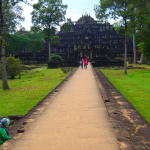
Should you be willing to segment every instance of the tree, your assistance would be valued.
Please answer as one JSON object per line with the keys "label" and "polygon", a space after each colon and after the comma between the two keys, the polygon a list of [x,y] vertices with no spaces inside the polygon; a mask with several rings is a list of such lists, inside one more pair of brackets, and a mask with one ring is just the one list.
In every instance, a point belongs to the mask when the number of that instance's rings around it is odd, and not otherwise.
{"label": "tree", "polygon": [[141,55],[141,58],[145,57],[149,58],[150,50],[149,42],[150,40],[150,8],[150,1],[148,0],[131,0],[129,4],[127,5],[128,11],[128,35],[133,37],[133,47],[134,59],[133,63],[136,63],[136,48],[138,45],[139,44],[143,43],[145,45],[144,48],[145,49],[144,51],[140,51]]}
{"label": "tree", "polygon": [[62,66],[63,60],[62,56],[61,56],[57,54],[52,54],[51,57],[50,62],[49,60],[48,66],[49,68],[53,67],[51,68],[55,67],[53,68],[58,67]]}
{"label": "tree", "polygon": [[10,79],[14,79],[16,77],[14,76],[20,75],[21,69],[21,65],[22,67],[21,63],[22,62],[18,59],[11,56],[9,57],[7,57],[6,63],[6,67],[8,75],[12,78]]}
{"label": "tree", "polygon": [[17,4],[21,1],[24,1],[22,0],[0,0],[0,47],[2,68],[2,86],[4,90],[9,89],[8,83],[7,80],[6,63],[6,54],[5,50],[6,44],[6,40],[7,34],[8,34],[14,31],[16,25],[21,18],[19,13],[21,10],[21,6],[20,8]]}
{"label": "tree", "polygon": [[138,43],[137,47],[138,45],[138,49],[141,54],[140,60],[139,63],[142,64],[146,57],[150,59],[150,43],[149,43],[142,42]]}
{"label": "tree", "polygon": [[139,51],[141,52],[141,56],[144,56],[148,58],[150,57],[150,43],[149,45],[150,37],[150,8],[149,10],[150,6],[150,1],[148,0],[141,0],[143,1],[138,0],[138,1],[134,3],[135,10],[134,8],[135,14],[134,12],[135,16],[135,21],[133,22],[135,22],[137,38],[137,42],[138,44],[143,43],[144,45],[144,51]]}
{"label": "tree", "polygon": [[[22,65],[20,60],[14,57],[10,56],[8,58],[7,56],[6,63],[6,68],[8,76],[10,76],[12,80],[13,78],[14,80],[15,76],[19,75],[20,77],[21,69]],[[0,71],[0,73],[0,79],[2,76]],[[1,71],[1,67],[0,65],[0,69]]]}
{"label": "tree", "polygon": [[19,31],[14,34],[12,34],[7,37],[7,42],[8,40],[6,47],[7,54],[11,55],[15,55],[23,51],[29,51],[35,53],[33,52],[37,52],[41,50],[42,49],[43,49],[45,41],[44,38],[43,32],[41,31],[36,32],[32,31]]}
{"label": "tree", "polygon": [[67,23],[66,21],[61,27],[61,30],[59,31],[64,32],[71,32],[72,30],[73,23],[71,19],[67,19]]}
{"label": "tree", "polygon": [[100,5],[95,8],[96,15],[99,19],[103,19],[107,20],[110,17],[115,19],[122,18],[124,26],[125,34],[125,39],[124,46],[125,44],[124,60],[124,73],[127,74],[127,28],[128,18],[129,20],[131,10],[130,7],[129,7],[132,1],[133,0],[100,0]]}
{"label": "tree", "polygon": [[1,55],[1,59],[2,67],[1,65],[2,69],[2,85],[3,89],[9,89],[8,83],[7,80],[6,64],[5,61],[5,48],[4,33],[4,21],[3,6],[3,2],[4,1],[0,0],[0,45]]}
{"label": "tree", "polygon": [[[136,38],[135,40],[136,34],[136,29],[134,28],[136,28],[134,24],[131,22],[134,21],[132,19],[134,19],[135,18],[130,19],[132,20],[132,21],[129,21],[128,24],[128,30],[127,34],[129,38],[132,38],[133,46],[133,57],[134,55],[133,60],[133,64],[136,64],[136,53],[137,55],[136,48]],[[126,34],[125,33],[124,29],[124,25],[123,25],[122,21],[118,21],[120,22],[115,22],[113,25],[114,29],[119,33],[122,35]]]}
{"label": "tree", "polygon": [[118,21],[118,22],[113,23],[113,28],[114,26],[115,31],[122,35],[124,35],[124,31],[125,33],[124,28],[122,21]]}
{"label": "tree", "polygon": [[50,49],[50,39],[54,32],[53,31],[55,30],[56,26],[58,26],[60,22],[64,21],[65,17],[65,16],[67,5],[63,5],[62,2],[62,0],[39,0],[38,3],[37,3],[33,5],[33,9],[34,9],[32,13],[32,21],[35,26],[39,26],[40,28],[44,30],[46,39],[48,40],[49,58],[50,61],[51,50]]}

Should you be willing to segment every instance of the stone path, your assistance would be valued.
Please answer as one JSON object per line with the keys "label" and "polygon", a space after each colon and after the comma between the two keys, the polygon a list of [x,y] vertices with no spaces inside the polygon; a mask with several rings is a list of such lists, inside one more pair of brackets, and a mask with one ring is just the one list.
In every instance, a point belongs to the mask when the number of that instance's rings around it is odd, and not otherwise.
{"label": "stone path", "polygon": [[72,77],[64,84],[62,89],[53,98],[51,102],[47,104],[46,108],[39,117],[38,117],[32,122],[30,124],[27,131],[23,134],[21,136],[10,149],[15,150],[117,150],[119,149],[108,117],[106,109],[98,89],[95,78],[90,65],[89,65],[87,70],[78,69]]}

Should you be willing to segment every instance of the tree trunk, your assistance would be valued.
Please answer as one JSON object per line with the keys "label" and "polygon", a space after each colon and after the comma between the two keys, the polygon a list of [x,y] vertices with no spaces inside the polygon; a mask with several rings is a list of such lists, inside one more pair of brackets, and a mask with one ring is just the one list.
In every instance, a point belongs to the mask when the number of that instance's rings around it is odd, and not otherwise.
{"label": "tree trunk", "polygon": [[51,42],[50,38],[51,32],[51,26],[49,24],[48,35],[48,52],[49,50],[48,62],[50,62],[51,56],[51,43],[49,42]]}
{"label": "tree trunk", "polygon": [[125,28],[125,44],[124,42],[125,46],[124,59],[124,72],[127,76],[127,25],[126,18],[124,18]]}
{"label": "tree trunk", "polygon": [[2,0],[0,0],[0,44],[1,56],[2,70],[2,86],[4,90],[10,89],[9,88],[7,80],[6,64],[5,49],[5,45],[4,41],[5,43],[3,34],[4,32],[4,22],[3,17],[2,4]]}
{"label": "tree trunk", "polygon": [[7,80],[7,77],[6,64],[5,49],[5,48],[3,45],[1,50],[2,58],[1,56],[2,66],[2,86],[4,90],[10,89],[9,88]]}
{"label": "tree trunk", "polygon": [[144,56],[145,55],[141,54],[140,59],[140,64],[143,64],[144,60]]}
{"label": "tree trunk", "polygon": [[136,45],[135,38],[135,34],[133,34],[133,53],[134,55],[133,64],[136,64]]}
{"label": "tree trunk", "polygon": [[50,61],[51,52],[51,48],[50,39],[48,41],[48,46],[49,56],[48,61]]}
{"label": "tree trunk", "polygon": [[90,54],[90,58],[92,61],[93,54],[91,49]]}

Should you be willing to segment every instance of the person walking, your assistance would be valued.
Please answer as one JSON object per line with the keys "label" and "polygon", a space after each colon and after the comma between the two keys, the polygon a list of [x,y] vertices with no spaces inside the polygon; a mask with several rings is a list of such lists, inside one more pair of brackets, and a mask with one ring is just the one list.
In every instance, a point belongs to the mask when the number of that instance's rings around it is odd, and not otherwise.
{"label": "person walking", "polygon": [[84,70],[85,69],[87,69],[88,61],[87,57],[85,55],[82,60]]}
{"label": "person walking", "polygon": [[81,57],[79,64],[80,62],[80,66],[83,70],[83,62]]}

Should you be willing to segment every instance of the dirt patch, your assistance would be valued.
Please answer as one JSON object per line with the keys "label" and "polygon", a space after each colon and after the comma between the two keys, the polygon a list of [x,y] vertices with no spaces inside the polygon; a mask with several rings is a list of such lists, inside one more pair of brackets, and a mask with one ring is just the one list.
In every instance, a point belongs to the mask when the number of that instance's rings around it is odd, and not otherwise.
{"label": "dirt patch", "polygon": [[121,150],[150,150],[150,127],[149,123],[145,121],[142,117],[134,108],[115,88],[104,75],[102,72],[100,72],[98,68],[95,68],[96,75],[101,83],[103,85],[100,87],[101,93],[103,98],[111,121],[115,132],[117,137],[118,142]]}

